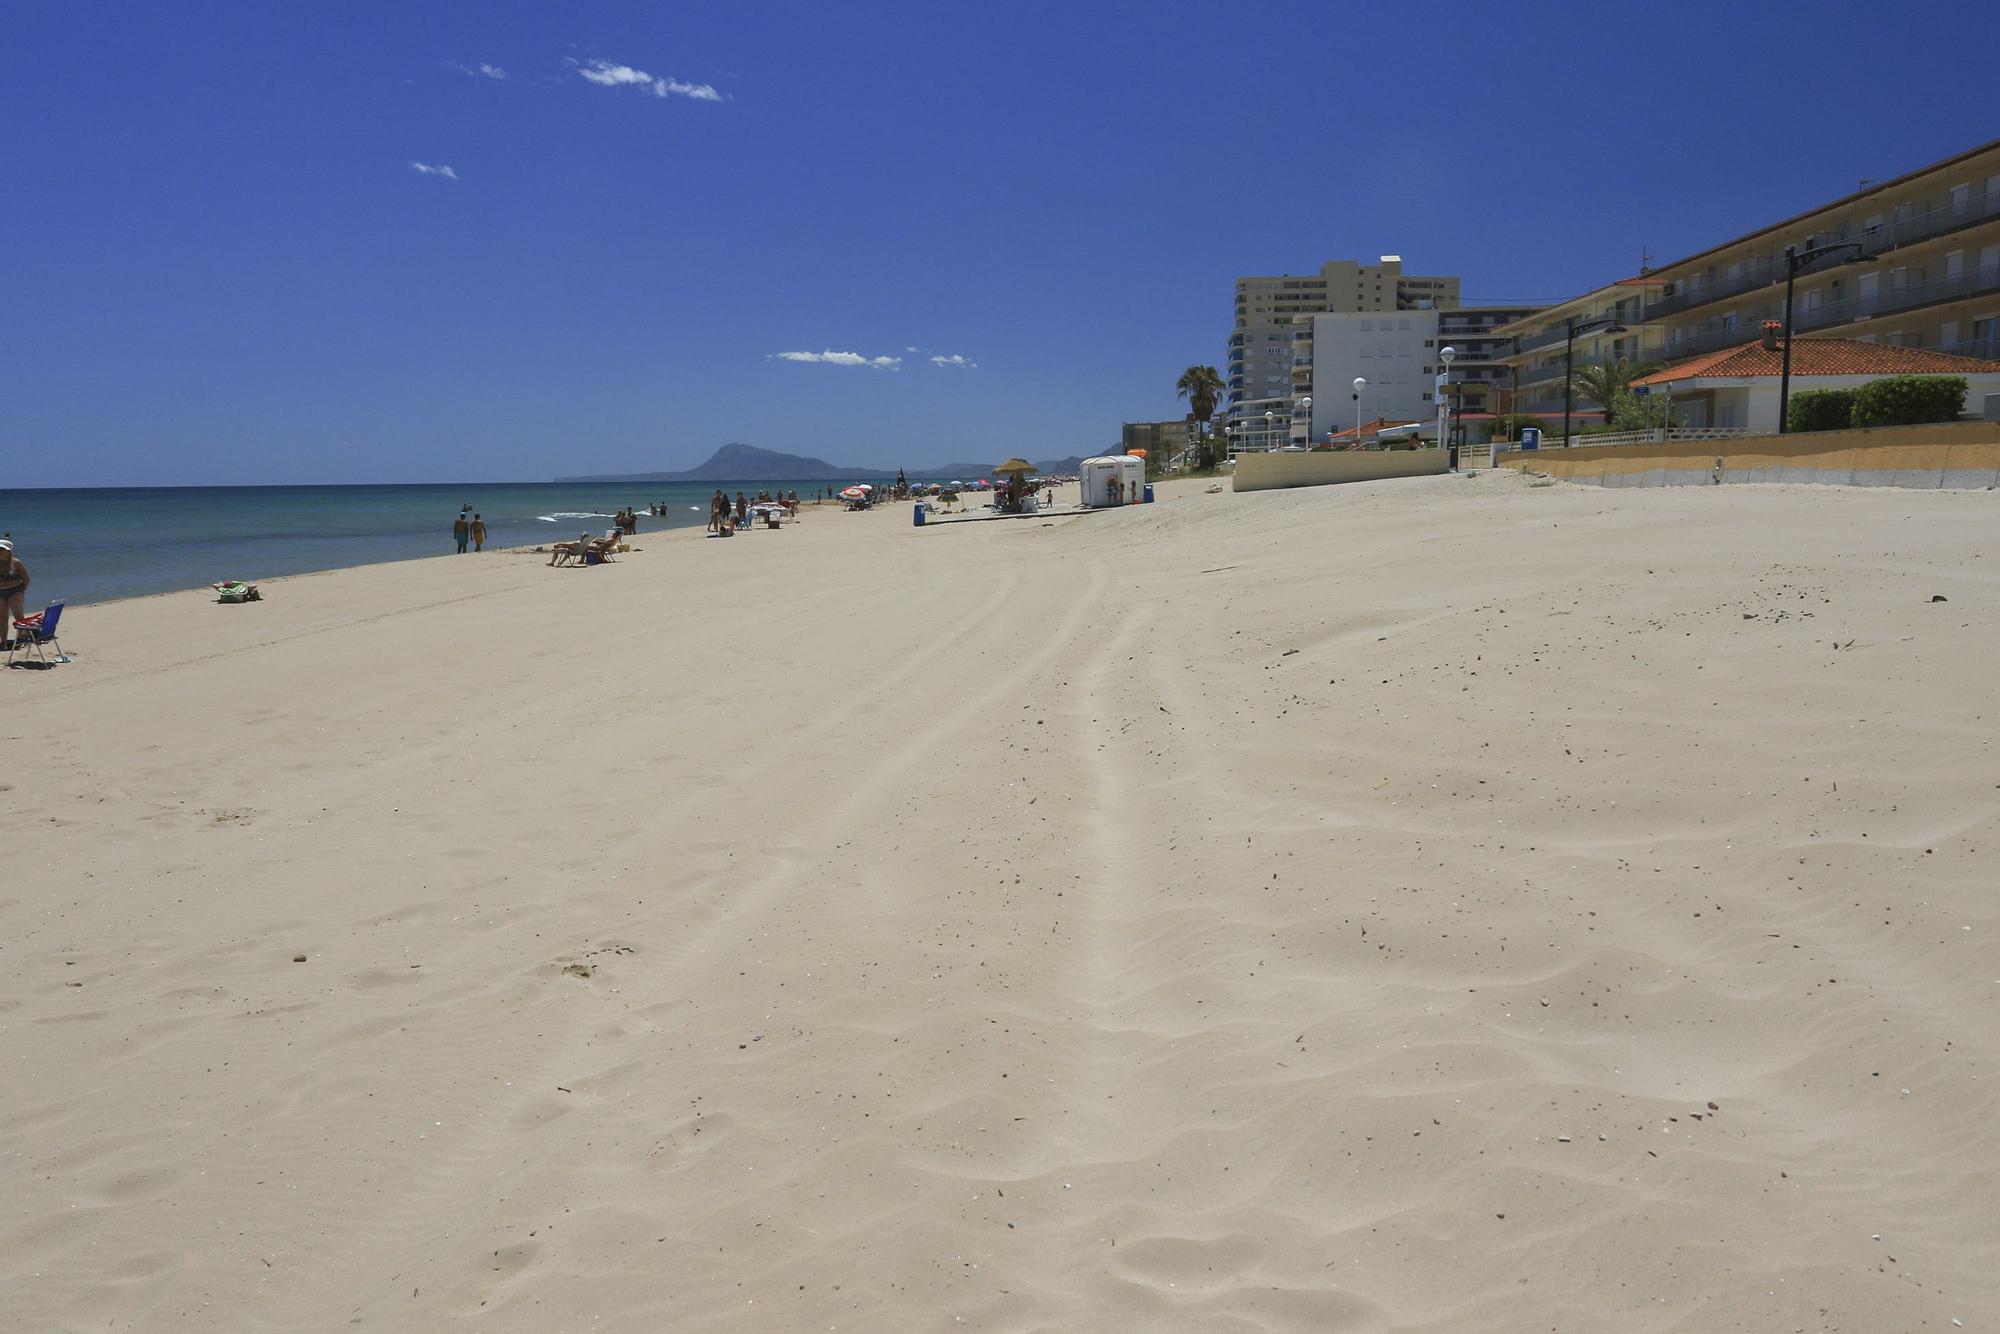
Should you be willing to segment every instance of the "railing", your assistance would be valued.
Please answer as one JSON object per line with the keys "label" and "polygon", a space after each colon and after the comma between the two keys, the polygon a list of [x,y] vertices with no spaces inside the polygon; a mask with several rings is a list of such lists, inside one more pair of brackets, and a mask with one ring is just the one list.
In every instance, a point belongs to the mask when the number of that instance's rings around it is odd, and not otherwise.
{"label": "railing", "polygon": [[[1990,265],[1951,277],[1938,277],[1862,297],[1858,292],[1816,305],[1795,302],[1793,328],[1795,334],[1806,334],[1949,301],[2000,292],[2000,265]],[[1754,309],[1738,310],[1736,326],[1701,330],[1668,344],[1655,355],[1675,360],[1743,344],[1759,336],[1763,320],[1781,320],[1783,313],[1782,292]]]}
{"label": "railing", "polygon": [[[1524,387],[1562,379],[1565,373],[1564,363],[1556,362],[1544,367],[1521,370],[1516,383]],[[1575,370],[1606,364],[1611,358],[1592,358],[1576,357],[1572,363]]]}
{"label": "railing", "polygon": [[[1659,428],[1631,431],[1570,435],[1567,447],[1555,436],[1545,437],[1541,448],[1588,447],[1650,443],[1708,441],[1731,439],[1766,432],[1754,432],[1747,428],[1676,428],[1667,429]],[[1494,442],[1492,448],[1499,453],[1521,453],[1518,441]]]}
{"label": "railing", "polygon": [[1818,307],[1801,310],[1795,304],[1793,326],[1794,332],[1803,332],[1863,320],[1946,301],[2000,292],[2000,263],[1960,273],[1954,277],[1938,277],[1875,293],[1865,298],[1858,293],[1822,303]]}
{"label": "railing", "polygon": [[[1873,228],[1860,228],[1852,236],[1833,236],[1832,243],[1854,242],[1877,255],[2000,217],[2000,192],[1988,192],[1959,205],[1945,204],[1899,221],[1886,221]],[[1745,261],[1742,271],[1736,279],[1703,284],[1689,291],[1686,280],[1677,281],[1677,292],[1647,307],[1642,318],[1650,321],[1784,281],[1785,263],[1782,254]],[[1809,273],[1840,263],[1843,256],[1835,255],[1800,272]]]}
{"label": "railing", "polygon": [[[1515,345],[1511,354],[1518,354],[1564,343],[1567,339],[1567,324],[1559,324],[1552,328],[1533,335],[1519,336],[1512,340]],[[1583,330],[1576,336],[1580,339],[1586,339],[1602,333],[1602,328]],[[1592,316],[1578,323],[1594,323],[1601,319],[1610,320],[1611,316],[1607,314],[1600,316]],[[1630,317],[1630,323],[1644,323],[1636,313]],[[1618,319],[1617,323],[1628,323],[1627,319]]]}

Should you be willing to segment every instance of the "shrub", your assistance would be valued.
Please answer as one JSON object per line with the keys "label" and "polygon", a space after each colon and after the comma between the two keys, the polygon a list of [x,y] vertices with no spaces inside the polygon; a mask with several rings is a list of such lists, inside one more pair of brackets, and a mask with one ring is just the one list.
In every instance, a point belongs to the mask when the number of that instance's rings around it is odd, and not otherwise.
{"label": "shrub", "polygon": [[1852,424],[1857,427],[1915,424],[1954,421],[1961,414],[1968,387],[1964,377],[1901,375],[1875,379],[1854,392]]}
{"label": "shrub", "polygon": [[1853,423],[1855,391],[1847,389],[1809,390],[1792,395],[1788,401],[1787,430],[1793,432],[1810,432],[1848,429]]}

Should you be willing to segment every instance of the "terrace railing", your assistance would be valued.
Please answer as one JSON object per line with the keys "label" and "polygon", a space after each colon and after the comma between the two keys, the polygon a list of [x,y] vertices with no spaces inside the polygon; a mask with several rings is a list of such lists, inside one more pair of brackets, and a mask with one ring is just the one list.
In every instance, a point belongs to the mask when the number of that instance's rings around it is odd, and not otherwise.
{"label": "terrace railing", "polygon": [[[1947,203],[1900,220],[1886,221],[1872,228],[1860,228],[1851,235],[1822,236],[1818,241],[1853,241],[1878,255],[2000,218],[2000,192],[1990,191],[1956,205]],[[1643,319],[1654,320],[1785,281],[1785,264],[1781,253],[1746,261],[1737,277],[1690,287],[1686,280],[1677,281],[1675,294],[1661,298],[1645,308]],[[1834,256],[1801,272],[1810,273],[1841,263],[1841,256]]]}

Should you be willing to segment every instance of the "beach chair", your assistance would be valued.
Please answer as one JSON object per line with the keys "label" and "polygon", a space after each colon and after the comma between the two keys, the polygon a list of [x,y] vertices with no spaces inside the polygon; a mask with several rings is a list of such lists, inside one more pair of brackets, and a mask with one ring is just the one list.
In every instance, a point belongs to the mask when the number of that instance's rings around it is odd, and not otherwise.
{"label": "beach chair", "polygon": [[56,652],[54,663],[67,663],[69,657],[62,651],[57,638],[58,626],[65,603],[61,599],[50,603],[43,611],[14,620],[12,626],[13,636],[9,653],[9,666],[13,665],[14,651],[33,651],[38,661],[48,666],[49,660],[44,653],[44,645],[54,645]]}

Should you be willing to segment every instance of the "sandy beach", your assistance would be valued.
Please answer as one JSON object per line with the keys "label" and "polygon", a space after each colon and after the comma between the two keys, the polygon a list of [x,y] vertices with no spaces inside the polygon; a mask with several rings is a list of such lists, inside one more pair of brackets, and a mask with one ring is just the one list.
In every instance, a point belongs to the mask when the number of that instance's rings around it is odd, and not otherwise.
{"label": "sandy beach", "polygon": [[2000,1318],[1999,576],[1994,494],[1798,486],[1606,490],[1483,475],[1243,495],[1172,483],[1154,506],[1086,517],[913,529],[902,506],[859,516],[819,508],[780,533],[652,538],[610,567],[563,571],[511,552],[277,580],[246,607],[187,593],[76,610],[62,628],[74,664],[0,674],[8,760],[0,839],[0,1327],[9,1330],[701,1330],[1876,1331],[1994,1329]]}

